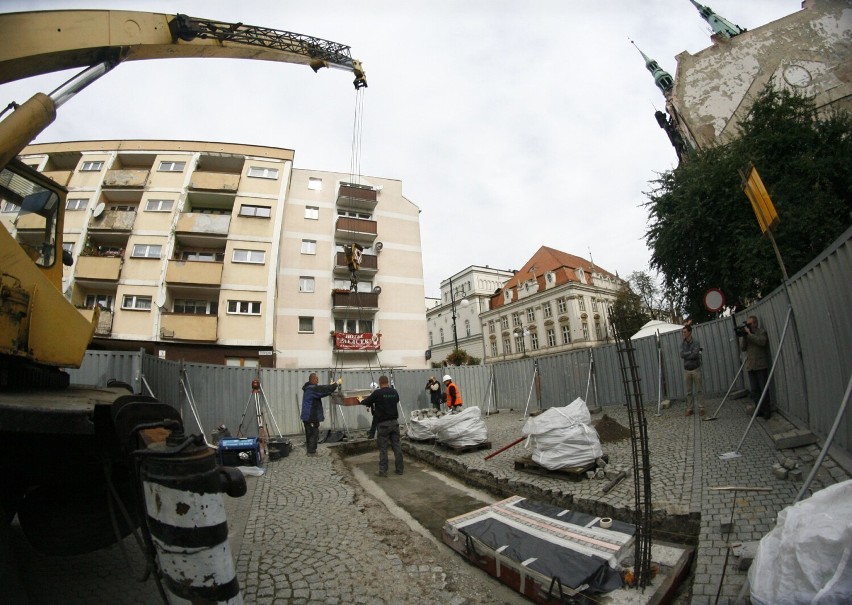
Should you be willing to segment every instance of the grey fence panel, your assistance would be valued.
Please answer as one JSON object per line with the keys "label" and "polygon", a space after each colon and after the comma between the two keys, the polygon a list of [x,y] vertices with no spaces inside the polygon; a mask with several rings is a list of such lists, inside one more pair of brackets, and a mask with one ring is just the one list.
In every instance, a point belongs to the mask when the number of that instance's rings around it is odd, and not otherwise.
{"label": "grey fence panel", "polygon": [[72,384],[98,386],[104,387],[110,379],[122,381],[132,386],[135,393],[140,391],[140,376],[143,356],[141,352],[87,351],[80,369],[70,368],[66,370],[70,376]]}
{"label": "grey fence panel", "polygon": [[180,363],[146,355],[142,359],[142,375],[140,380],[141,384],[138,392],[147,396],[152,396],[166,403],[178,407],[181,400],[181,394],[179,385],[180,369]]}

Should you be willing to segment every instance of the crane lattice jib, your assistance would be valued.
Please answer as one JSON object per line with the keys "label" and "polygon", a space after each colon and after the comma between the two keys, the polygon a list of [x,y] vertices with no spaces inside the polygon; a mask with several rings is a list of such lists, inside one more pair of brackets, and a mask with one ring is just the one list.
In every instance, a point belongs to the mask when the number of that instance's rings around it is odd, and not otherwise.
{"label": "crane lattice jib", "polygon": [[260,60],[310,65],[315,71],[322,67],[334,67],[353,72],[356,89],[366,87],[366,79],[360,63],[351,57],[348,46],[310,36],[238,23],[234,24],[180,15],[113,10],[59,10],[0,14],[0,84],[47,73],[76,68],[84,68],[104,62],[113,64],[125,61],[176,58],[224,58]]}

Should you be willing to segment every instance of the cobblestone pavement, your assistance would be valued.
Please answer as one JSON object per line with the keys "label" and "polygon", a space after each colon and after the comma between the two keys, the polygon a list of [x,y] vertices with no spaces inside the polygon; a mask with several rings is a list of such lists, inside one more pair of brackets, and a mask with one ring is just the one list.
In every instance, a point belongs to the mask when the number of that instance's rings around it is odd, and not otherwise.
{"label": "cobblestone pavement", "polygon": [[[224,498],[228,508],[231,546],[246,604],[378,604],[421,603],[482,605],[493,602],[483,581],[458,575],[468,565],[440,553],[434,544],[388,515],[385,506],[361,490],[337,454],[360,443],[357,439],[339,445],[321,445],[317,456],[306,456],[303,437],[296,436],[291,456],[266,464],[264,476],[247,478],[249,492],[240,499]],[[776,513],[793,501],[802,482],[776,477],[771,466],[781,459],[797,460],[805,478],[820,449],[816,446],[777,451],[770,435],[788,430],[792,426],[777,413],[771,421],[757,420],[740,448],[741,458],[720,460],[718,454],[735,450],[749,420],[744,400],[728,400],[716,421],[705,422],[697,415],[685,417],[682,403],[655,416],[656,405],[646,407],[652,469],[652,493],[657,535],[666,540],[694,543],[696,550],[690,585],[678,599],[678,603],[712,604],[721,589],[720,603],[732,602],[747,578],[733,555],[724,563],[729,544],[758,540],[775,525]],[[521,443],[486,462],[486,455],[522,436],[523,412],[502,410],[485,419],[492,449],[458,454],[432,444],[403,442],[407,453],[434,464],[476,486],[485,487],[499,495],[515,493],[630,521],[634,501],[632,476],[604,495],[601,491],[605,481],[590,479],[575,481],[515,469],[513,461],[526,454]],[[153,581],[135,582],[144,567],[132,538],[124,540],[130,567],[117,546],[83,556],[59,558],[41,556],[30,548],[16,526],[12,534],[22,571],[20,576],[33,604],[154,604],[160,602]],[[611,473],[632,468],[630,441],[603,444]],[[828,457],[812,486],[812,491],[849,478],[847,471]],[[611,406],[602,411],[623,426],[629,426],[626,406]],[[769,492],[719,491],[710,488],[732,486],[771,488]],[[721,401],[709,399],[706,407],[711,414]],[[725,529],[734,514],[730,536]]]}

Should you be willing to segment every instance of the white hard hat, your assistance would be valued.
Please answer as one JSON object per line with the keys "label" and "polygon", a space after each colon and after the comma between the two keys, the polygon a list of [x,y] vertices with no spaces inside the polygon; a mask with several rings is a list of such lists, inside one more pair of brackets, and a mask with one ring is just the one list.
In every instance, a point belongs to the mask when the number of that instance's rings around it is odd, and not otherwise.
{"label": "white hard hat", "polygon": [[444,375],[442,379],[443,382],[450,381],[452,381],[452,377],[449,375]]}

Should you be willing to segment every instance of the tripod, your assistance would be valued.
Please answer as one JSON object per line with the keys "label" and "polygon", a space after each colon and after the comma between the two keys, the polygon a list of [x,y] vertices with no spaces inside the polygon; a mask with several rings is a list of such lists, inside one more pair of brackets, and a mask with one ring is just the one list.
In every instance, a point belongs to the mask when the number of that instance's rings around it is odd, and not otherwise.
{"label": "tripod", "polygon": [[251,384],[252,390],[243,412],[237,432],[238,436],[243,436],[243,424],[248,411],[249,407],[253,402],[255,412],[257,427],[257,436],[259,440],[262,453],[268,455],[268,442],[270,438],[269,430],[265,424],[264,419],[263,407],[265,406],[279,435],[281,434],[280,429],[269,406],[268,402],[259,380],[254,378]]}

